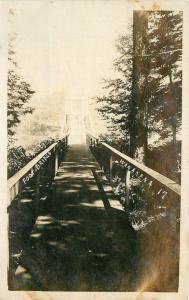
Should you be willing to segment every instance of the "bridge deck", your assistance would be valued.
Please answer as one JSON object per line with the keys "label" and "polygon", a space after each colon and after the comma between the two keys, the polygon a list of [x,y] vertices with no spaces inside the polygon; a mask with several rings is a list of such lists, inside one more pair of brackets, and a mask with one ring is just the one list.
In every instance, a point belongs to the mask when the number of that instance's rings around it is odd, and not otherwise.
{"label": "bridge deck", "polygon": [[101,291],[126,291],[134,289],[136,274],[135,266],[136,262],[135,249],[136,249],[134,233],[122,212],[119,202],[114,199],[111,189],[108,185],[102,185],[102,175],[97,164],[85,145],[74,145],[70,147],[64,160],[61,164],[54,180],[52,193],[48,200],[48,207],[40,209],[38,217],[16,271],[16,276],[15,289],[22,290],[44,290]]}

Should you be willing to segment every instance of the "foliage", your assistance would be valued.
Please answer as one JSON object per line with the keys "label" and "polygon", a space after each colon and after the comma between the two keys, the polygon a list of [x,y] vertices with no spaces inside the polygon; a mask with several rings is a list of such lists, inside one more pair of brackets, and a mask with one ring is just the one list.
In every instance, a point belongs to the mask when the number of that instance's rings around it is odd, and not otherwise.
{"label": "foliage", "polygon": [[132,35],[125,35],[118,38],[116,46],[120,55],[114,63],[114,67],[118,74],[117,78],[113,79],[104,80],[105,95],[97,98],[99,104],[98,111],[108,123],[109,133],[109,138],[113,143],[117,142],[122,144],[128,154],[144,163],[149,165],[151,160],[149,154],[153,152],[153,143],[148,141],[152,141],[155,135],[159,137],[159,146],[169,144],[169,152],[165,151],[165,157],[171,153],[172,163],[171,169],[175,172],[177,168],[178,154],[178,148],[176,145],[176,134],[180,131],[181,121],[182,83],[181,61],[182,57],[182,13],[169,11],[134,11]]}
{"label": "foliage", "polygon": [[149,130],[153,132],[154,127],[158,122],[163,120],[164,128],[160,130],[160,135],[163,137],[167,133],[172,135],[173,141],[175,144],[176,136],[176,127],[179,128],[181,124],[182,80],[181,64],[182,54],[182,12],[176,13],[170,11],[165,12],[156,12],[150,14],[149,21],[151,28],[148,35],[149,41],[149,50],[151,54],[150,63],[150,71],[149,78],[153,85],[151,86],[153,87],[150,101],[149,102],[149,111],[150,115]]}
{"label": "foliage", "polygon": [[8,100],[7,107],[7,118],[8,136],[9,144],[12,144],[12,141],[14,141],[15,130],[17,126],[20,122],[23,115],[30,114],[35,110],[31,107],[27,105],[33,94],[35,93],[31,88],[30,84],[28,83],[23,79],[21,77],[18,73],[18,68],[17,64],[14,59],[15,52],[13,46],[12,42],[12,38],[10,38],[9,41],[8,55],[9,63],[8,73],[7,86],[7,96]]}
{"label": "foliage", "polygon": [[13,147],[9,149],[8,154],[8,178],[12,176],[23,167],[27,164],[28,160],[29,161],[27,156],[25,152],[25,149],[21,146],[17,147]]}
{"label": "foliage", "polygon": [[15,128],[20,122],[21,116],[22,116],[28,113],[32,113],[34,109],[30,107],[25,105],[30,99],[34,92],[35,91],[32,91],[29,84],[21,79],[13,70],[9,70],[8,73],[8,135],[12,137],[15,133]]}
{"label": "foliage", "polygon": [[17,147],[13,147],[9,149],[8,154],[8,178],[12,176],[16,173],[22,168],[30,161],[41,152],[51,145],[54,141],[54,139],[47,139],[37,145],[36,145],[27,153],[25,149],[21,146]]}
{"label": "foliage", "polygon": [[108,91],[106,96],[101,97],[97,97],[98,111],[101,115],[108,123],[108,128],[110,133],[111,139],[122,139],[129,147],[129,142],[131,129],[132,125],[132,112],[133,108],[132,103],[132,62],[131,57],[132,51],[131,36],[120,36],[116,42],[116,46],[121,55],[114,62],[114,67],[120,75],[118,78],[112,79],[107,79],[103,81],[104,85],[104,89]]}

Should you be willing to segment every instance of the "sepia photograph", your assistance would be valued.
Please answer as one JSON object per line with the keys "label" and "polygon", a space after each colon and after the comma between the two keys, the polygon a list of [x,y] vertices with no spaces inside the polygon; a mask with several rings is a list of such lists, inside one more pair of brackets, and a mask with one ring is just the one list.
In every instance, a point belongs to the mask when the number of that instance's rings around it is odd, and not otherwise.
{"label": "sepia photograph", "polygon": [[[17,0],[6,2],[7,58],[6,84],[7,96],[7,138],[6,145],[7,167],[7,252],[7,287],[9,292],[47,292],[88,292],[147,293],[179,294],[181,270],[181,226],[182,220],[181,205],[185,200],[181,193],[183,186],[182,172],[183,126],[183,70],[185,65],[183,58],[183,38],[184,10],[176,5],[180,1],[172,1],[175,5],[164,7],[153,1],[146,1],[102,0],[45,0],[28,1]],[[56,299],[50,298],[24,296],[17,299]]]}

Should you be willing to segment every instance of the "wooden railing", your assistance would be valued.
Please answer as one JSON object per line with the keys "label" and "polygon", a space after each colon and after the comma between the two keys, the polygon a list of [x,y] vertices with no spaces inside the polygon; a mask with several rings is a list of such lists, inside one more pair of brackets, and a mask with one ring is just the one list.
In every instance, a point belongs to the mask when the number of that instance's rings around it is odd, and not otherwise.
{"label": "wooden railing", "polygon": [[169,213],[172,219],[175,223],[175,218],[180,219],[180,204],[181,186],[172,180],[152,169],[138,162],[132,158],[122,153],[116,149],[104,142],[99,140],[100,139],[88,133],[87,136],[87,143],[89,147],[109,181],[113,186],[115,181],[115,169],[121,169],[121,175],[123,191],[121,201],[126,212],[128,212],[131,200],[133,195],[131,195],[132,185],[138,186],[142,187],[143,192],[145,192],[145,197],[149,199],[149,202],[153,198],[156,202],[156,206],[161,205],[161,207],[165,206],[165,201],[168,208],[169,206]]}
{"label": "wooden railing", "polygon": [[69,134],[68,133],[60,140],[52,144],[44,150],[33,159],[14,175],[8,179],[8,205],[10,205],[17,195],[22,192],[22,190],[28,185],[31,180],[35,182],[35,189],[36,198],[38,198],[39,192],[39,185],[41,172],[42,168],[52,179],[54,177],[57,171],[60,162],[64,154],[68,144],[68,138]]}

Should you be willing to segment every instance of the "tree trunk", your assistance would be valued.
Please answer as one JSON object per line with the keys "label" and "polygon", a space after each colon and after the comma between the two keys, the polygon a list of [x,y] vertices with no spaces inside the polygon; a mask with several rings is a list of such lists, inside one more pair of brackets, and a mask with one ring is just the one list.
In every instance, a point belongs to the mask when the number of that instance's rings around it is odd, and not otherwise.
{"label": "tree trunk", "polygon": [[[148,23],[148,12],[140,11],[134,11],[133,14],[133,88],[131,114],[131,120],[132,124],[131,129],[131,149],[132,155],[140,160],[141,162],[146,163],[148,147],[148,119],[148,86],[149,64],[148,57],[143,56],[143,54],[146,54],[148,49],[147,29]],[[144,78],[144,81],[141,80]]]}
{"label": "tree trunk", "polygon": [[171,119],[172,137],[172,165],[173,177],[176,181],[177,177],[177,152],[176,135],[177,124],[176,115],[176,110],[174,98],[173,89],[172,72],[170,68],[169,78],[170,82],[170,99],[171,103],[170,105],[171,109],[170,114],[171,112]]}
{"label": "tree trunk", "polygon": [[137,37],[138,27],[138,13],[137,11],[133,11],[133,61],[132,82],[132,97],[130,111],[130,155],[134,158],[137,146],[137,137],[138,133],[137,118],[137,106],[139,102],[139,87],[138,83],[139,79],[139,72],[137,58],[136,53],[137,55],[137,41],[138,35]]}

